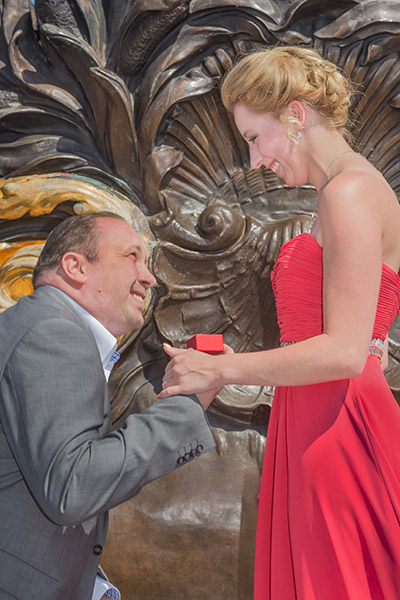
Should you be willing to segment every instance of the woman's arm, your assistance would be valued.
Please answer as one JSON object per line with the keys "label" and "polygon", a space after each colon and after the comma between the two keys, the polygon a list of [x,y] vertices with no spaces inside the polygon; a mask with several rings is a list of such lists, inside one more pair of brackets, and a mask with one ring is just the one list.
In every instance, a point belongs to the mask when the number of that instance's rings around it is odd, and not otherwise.
{"label": "woman's arm", "polygon": [[385,201],[381,183],[375,176],[363,173],[357,176],[348,172],[337,177],[326,187],[320,210],[323,251],[324,284],[323,291],[324,319],[324,332],[320,335],[289,346],[266,351],[211,357],[192,350],[173,349],[167,353],[175,357],[167,366],[160,398],[179,393],[195,393],[228,384],[257,385],[302,385],[357,376],[361,373],[366,361],[374,323],[382,269],[382,248],[383,214],[385,210]]}

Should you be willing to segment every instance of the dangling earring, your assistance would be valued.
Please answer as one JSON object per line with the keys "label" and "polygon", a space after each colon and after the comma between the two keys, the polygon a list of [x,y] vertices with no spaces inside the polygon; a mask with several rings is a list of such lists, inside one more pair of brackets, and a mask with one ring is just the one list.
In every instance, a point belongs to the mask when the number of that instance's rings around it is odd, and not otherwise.
{"label": "dangling earring", "polygon": [[300,127],[300,120],[292,116],[286,117],[283,114],[279,115],[279,120],[284,123],[291,123],[293,126],[287,130],[286,134],[289,139],[294,143],[298,145],[302,137],[301,129],[304,129],[304,125]]}
{"label": "dangling earring", "polygon": [[287,137],[294,143],[298,145],[302,137],[302,134],[299,128],[296,132],[293,127],[287,131]]}

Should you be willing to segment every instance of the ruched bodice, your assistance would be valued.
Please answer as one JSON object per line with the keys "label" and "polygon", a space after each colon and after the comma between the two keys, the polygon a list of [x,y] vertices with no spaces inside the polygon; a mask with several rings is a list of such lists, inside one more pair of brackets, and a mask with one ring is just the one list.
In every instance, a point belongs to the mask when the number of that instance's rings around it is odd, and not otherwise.
{"label": "ruched bodice", "polygon": [[[282,246],[279,257],[272,272],[271,277],[276,303],[278,322],[281,334],[281,342],[295,342],[323,333],[323,274],[322,249],[313,236],[308,233],[302,233]],[[383,263],[380,290],[373,333],[373,337],[385,339],[389,328],[399,310],[400,302],[400,277],[390,268]]]}

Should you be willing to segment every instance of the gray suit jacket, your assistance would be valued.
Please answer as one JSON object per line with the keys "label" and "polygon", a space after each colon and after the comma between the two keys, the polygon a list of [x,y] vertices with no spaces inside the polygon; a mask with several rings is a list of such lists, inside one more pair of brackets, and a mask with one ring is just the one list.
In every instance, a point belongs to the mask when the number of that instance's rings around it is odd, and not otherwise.
{"label": "gray suit jacket", "polygon": [[33,295],[25,297],[0,316],[0,599],[41,600],[90,600],[99,560],[107,529],[107,510],[133,497],[145,484],[185,463],[181,457],[192,450],[192,459],[215,445],[204,411],[195,396],[178,396],[158,401],[142,414],[129,416],[124,426],[111,433],[109,396],[96,343],[91,331],[67,300],[50,287],[39,287]]}

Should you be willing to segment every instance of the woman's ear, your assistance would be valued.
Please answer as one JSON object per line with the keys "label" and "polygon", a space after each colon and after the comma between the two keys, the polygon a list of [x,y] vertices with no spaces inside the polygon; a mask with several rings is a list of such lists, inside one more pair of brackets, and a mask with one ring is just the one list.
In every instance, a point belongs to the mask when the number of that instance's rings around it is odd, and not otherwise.
{"label": "woman's ear", "polygon": [[81,284],[85,283],[87,277],[86,270],[86,261],[85,257],[81,254],[76,252],[66,252],[63,256],[60,264],[65,276],[70,280],[76,283]]}
{"label": "woman's ear", "polygon": [[297,145],[300,141],[302,137],[302,130],[304,130],[304,126],[306,119],[306,111],[302,103],[297,100],[292,100],[279,117],[280,121],[284,123],[288,123],[290,125],[286,133],[288,138]]}
{"label": "woman's ear", "polygon": [[303,103],[298,100],[294,100],[289,103],[287,110],[287,115],[293,118],[290,120],[294,121],[295,120],[300,126],[304,125],[306,118],[306,113]]}

